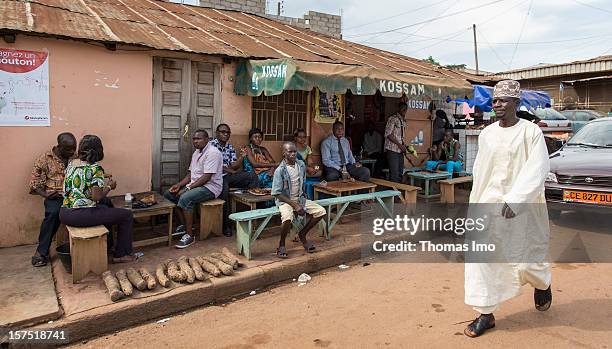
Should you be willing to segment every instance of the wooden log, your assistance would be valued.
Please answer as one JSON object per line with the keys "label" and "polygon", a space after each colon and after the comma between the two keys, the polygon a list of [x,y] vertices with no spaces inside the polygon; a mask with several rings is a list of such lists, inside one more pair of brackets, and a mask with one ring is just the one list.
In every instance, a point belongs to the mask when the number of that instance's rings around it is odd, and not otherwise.
{"label": "wooden log", "polygon": [[217,259],[210,256],[205,256],[204,258],[208,261],[213,264],[218,268],[220,269],[223,274],[229,276],[229,275],[233,275],[233,270],[232,266],[229,265],[220,260]]}
{"label": "wooden log", "polygon": [[121,287],[123,293],[127,296],[131,296],[133,292],[133,288],[131,283],[128,278],[125,269],[121,269],[116,272],[116,276],[118,280]]}
{"label": "wooden log", "polygon": [[182,256],[178,258],[177,263],[181,271],[181,272],[185,273],[186,277],[186,281],[189,283],[194,283],[195,279],[195,274],[192,268],[190,267],[186,257]]}
{"label": "wooden log", "polygon": [[207,276],[202,269],[201,265],[199,263],[195,258],[191,257],[188,260],[190,266],[193,270],[195,274],[196,279],[202,281],[207,279]]}
{"label": "wooden log", "polygon": [[157,280],[159,284],[166,288],[170,286],[170,281],[166,275],[165,273],[166,269],[165,264],[161,263],[156,266],[156,274]]}
{"label": "wooden log", "polygon": [[112,273],[113,272],[106,270],[102,275],[103,280],[105,284],[111,299],[114,302],[121,299],[126,296],[121,290],[119,282],[116,278]]}
{"label": "wooden log", "polygon": [[218,268],[213,264],[208,261],[202,256],[200,256],[196,257],[196,259],[200,264],[203,270],[212,275],[215,277],[219,277],[222,273],[220,269]]}
{"label": "wooden log", "polygon": [[237,261],[229,257],[222,253],[212,253],[211,256],[212,257],[225,263],[229,265],[234,269],[237,269],[238,267]]}
{"label": "wooden log", "polygon": [[233,265],[237,266],[233,269],[236,269],[241,266],[241,264],[239,260],[228,248],[224,247],[223,246],[221,253],[230,258],[234,261],[232,265],[235,266]]}
{"label": "wooden log", "polygon": [[145,281],[137,271],[133,268],[128,268],[126,272],[127,274],[128,280],[140,291],[142,291],[146,289],[147,285]]}
{"label": "wooden log", "polygon": [[138,269],[139,274],[140,274],[146,283],[147,285],[147,289],[151,290],[155,288],[156,286],[156,282],[155,278],[147,269],[143,267]]}
{"label": "wooden log", "polygon": [[172,281],[177,282],[182,282],[186,281],[187,277],[187,276],[184,272],[180,270],[178,265],[173,260],[169,259],[166,262],[166,266],[168,275]]}

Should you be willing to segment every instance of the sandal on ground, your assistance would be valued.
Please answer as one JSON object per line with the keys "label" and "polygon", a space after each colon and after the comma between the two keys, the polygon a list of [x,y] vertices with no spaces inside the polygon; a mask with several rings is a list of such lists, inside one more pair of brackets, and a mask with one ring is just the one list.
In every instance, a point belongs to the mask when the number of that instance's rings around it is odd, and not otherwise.
{"label": "sandal on ground", "polygon": [[47,265],[47,258],[44,257],[37,254],[33,256],[32,255],[31,262],[34,267],[42,267]]}
{"label": "sandal on ground", "polygon": [[277,248],[276,253],[277,257],[283,259],[284,259],[288,258],[288,254],[287,254],[285,246],[280,246],[282,247]]}
{"label": "sandal on ground", "polygon": [[545,311],[549,309],[552,303],[552,296],[551,287],[549,286],[546,290],[534,289],[534,298],[535,308],[540,311]]}
{"label": "sandal on ground", "polygon": [[495,317],[491,314],[482,314],[473,321],[465,328],[464,333],[467,336],[473,338],[477,337],[485,333],[487,330],[495,327]]}
{"label": "sandal on ground", "polygon": [[308,242],[303,243],[303,246],[306,251],[306,252],[310,253],[314,253],[316,251],[316,247],[314,246],[312,242],[308,241]]}
{"label": "sandal on ground", "polygon": [[134,255],[127,255],[125,256],[117,258],[115,256],[113,259],[113,263],[126,263],[133,262],[137,260],[137,257]]}

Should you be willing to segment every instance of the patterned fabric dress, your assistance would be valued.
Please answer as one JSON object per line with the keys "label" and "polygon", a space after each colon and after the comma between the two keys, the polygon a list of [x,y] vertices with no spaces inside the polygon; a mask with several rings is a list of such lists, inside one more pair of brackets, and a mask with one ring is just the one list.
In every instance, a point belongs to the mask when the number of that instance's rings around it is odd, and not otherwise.
{"label": "patterned fabric dress", "polygon": [[105,185],[103,168],[98,163],[90,164],[86,163],[79,160],[75,160],[70,163],[66,169],[66,173],[64,181],[64,196],[63,207],[68,208],[73,208],[96,207],[96,202],[92,200],[92,194],[91,190],[93,186],[97,186],[101,188]]}
{"label": "patterned fabric dress", "polygon": [[[249,172],[253,172],[258,175],[259,183],[260,188],[272,188],[272,176],[267,172],[269,168],[254,168],[246,156],[243,159],[243,164],[245,171]],[[259,148],[254,148],[252,144],[249,146],[251,150],[256,161],[260,163],[268,163],[267,159],[263,153]]]}

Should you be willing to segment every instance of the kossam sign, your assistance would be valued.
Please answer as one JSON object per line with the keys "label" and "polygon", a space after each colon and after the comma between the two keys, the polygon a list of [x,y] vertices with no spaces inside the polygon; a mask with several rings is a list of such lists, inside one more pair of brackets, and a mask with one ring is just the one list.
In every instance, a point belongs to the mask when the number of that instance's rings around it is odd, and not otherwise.
{"label": "kossam sign", "polygon": [[281,84],[281,89],[284,84],[287,74],[287,63],[280,63],[278,64],[273,64],[257,66],[253,66],[253,71],[251,79],[251,90],[259,90],[260,79],[265,79],[266,81],[265,86],[269,83],[276,84]]}
{"label": "kossam sign", "polygon": [[411,95],[415,96],[425,94],[425,85],[421,84],[410,84],[405,82],[397,81],[383,80],[379,80],[379,91],[382,93],[390,93]]}

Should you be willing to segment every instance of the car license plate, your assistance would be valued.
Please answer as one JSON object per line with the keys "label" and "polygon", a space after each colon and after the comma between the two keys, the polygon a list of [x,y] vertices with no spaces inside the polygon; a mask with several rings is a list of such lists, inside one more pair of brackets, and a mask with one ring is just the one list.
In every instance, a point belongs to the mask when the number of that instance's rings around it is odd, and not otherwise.
{"label": "car license plate", "polygon": [[572,191],[564,190],[563,194],[564,201],[569,202],[575,202],[596,204],[605,205],[612,205],[612,193],[602,193],[592,192],[576,191]]}

